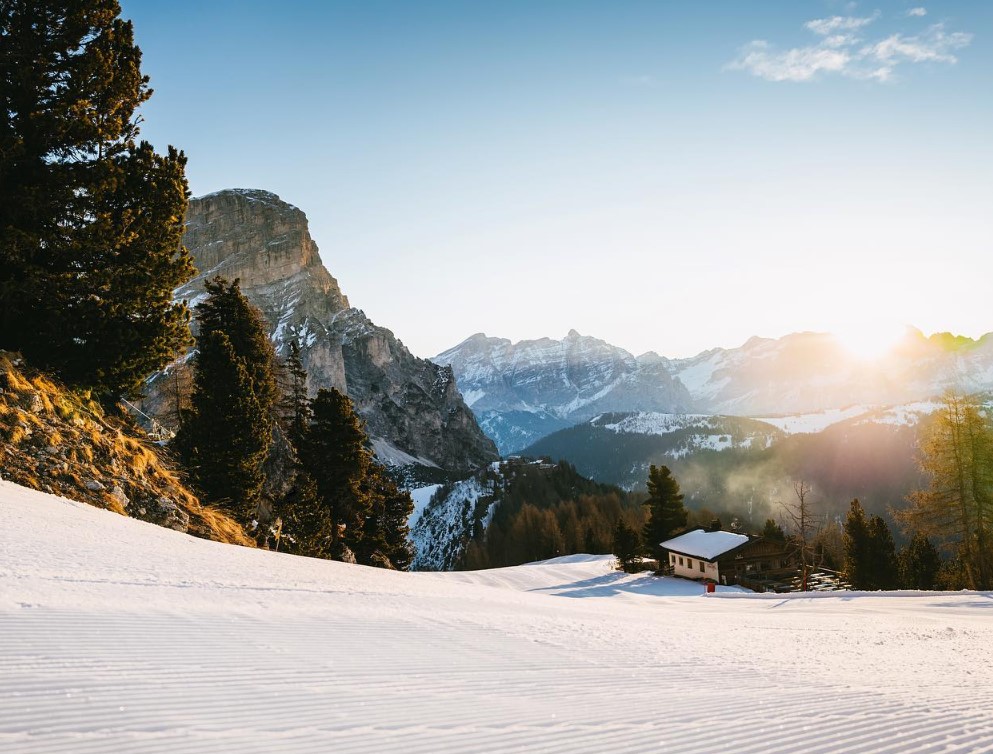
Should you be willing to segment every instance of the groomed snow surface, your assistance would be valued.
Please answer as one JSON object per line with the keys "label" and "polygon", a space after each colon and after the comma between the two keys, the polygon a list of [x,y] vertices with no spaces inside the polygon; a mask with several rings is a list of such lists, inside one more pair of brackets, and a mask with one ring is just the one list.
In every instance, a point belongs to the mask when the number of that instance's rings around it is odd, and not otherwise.
{"label": "groomed snow surface", "polygon": [[93,752],[551,752],[993,752],[993,593],[789,597],[726,592],[706,597],[694,582],[617,574],[604,556],[576,556],[546,563],[477,573],[396,573],[227,546],[201,540],[1,482],[0,495],[0,752]]}

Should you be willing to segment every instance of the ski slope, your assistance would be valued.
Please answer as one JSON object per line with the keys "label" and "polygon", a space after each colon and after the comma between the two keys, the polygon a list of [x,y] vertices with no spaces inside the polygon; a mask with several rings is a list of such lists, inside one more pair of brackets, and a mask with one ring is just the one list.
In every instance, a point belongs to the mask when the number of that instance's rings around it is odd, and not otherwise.
{"label": "ski slope", "polygon": [[993,752],[993,593],[787,597],[727,591],[706,597],[694,582],[616,574],[603,556],[576,556],[534,565],[476,573],[396,573],[217,544],[0,482],[0,751],[7,753],[192,752],[571,752],[846,752]]}

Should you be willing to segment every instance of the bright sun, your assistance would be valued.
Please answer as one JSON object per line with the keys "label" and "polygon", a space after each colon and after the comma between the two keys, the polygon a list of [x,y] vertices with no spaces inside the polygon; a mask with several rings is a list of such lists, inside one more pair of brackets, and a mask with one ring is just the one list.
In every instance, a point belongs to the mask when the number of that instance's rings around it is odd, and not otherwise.
{"label": "bright sun", "polygon": [[850,324],[834,328],[833,332],[845,349],[858,359],[868,361],[877,360],[887,355],[902,337],[905,331],[903,326],[892,324],[868,323]]}

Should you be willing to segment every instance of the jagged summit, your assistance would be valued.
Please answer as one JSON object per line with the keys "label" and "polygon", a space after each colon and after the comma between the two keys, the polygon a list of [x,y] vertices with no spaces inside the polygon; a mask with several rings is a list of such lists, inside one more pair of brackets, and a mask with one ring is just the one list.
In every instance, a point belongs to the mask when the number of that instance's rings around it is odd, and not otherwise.
{"label": "jagged summit", "polygon": [[249,188],[228,188],[209,193],[195,200],[208,199],[228,194],[239,195],[251,201],[258,201],[274,205],[285,205],[297,209],[296,207],[281,199],[277,194],[263,189]]}
{"label": "jagged summit", "polygon": [[627,351],[572,329],[562,341],[545,338],[514,343],[506,339],[475,336],[433,358],[436,363],[450,365],[469,404],[485,429],[504,454],[521,450],[549,432],[589,419],[602,412],[624,410],[634,402],[658,411],[686,411],[690,405],[690,397],[685,388],[671,378],[666,359],[637,359]]}
{"label": "jagged summit", "polygon": [[[311,394],[323,387],[335,387],[351,396],[381,458],[397,465],[415,464],[461,476],[498,458],[492,442],[485,437],[459,393],[451,370],[413,356],[389,329],[375,325],[360,309],[353,308],[335,279],[324,266],[303,211],[267,191],[255,189],[228,189],[190,200],[184,241],[200,274],[174,294],[194,305],[205,295],[203,281],[217,275],[240,280],[243,293],[263,312],[270,326],[270,336],[278,352],[285,353],[293,338],[300,344]],[[154,389],[149,402],[155,408]]]}
{"label": "jagged summit", "polygon": [[190,200],[183,241],[194,257],[199,275],[177,291],[177,295],[194,303],[203,295],[203,280],[219,275],[231,280],[240,279],[243,290],[254,290],[254,294],[286,300],[297,299],[306,293],[313,294],[312,300],[300,303],[326,317],[349,307],[349,302],[336,281],[323,265],[317,245],[310,236],[306,215],[299,209],[269,192],[253,189],[228,189]]}
{"label": "jagged summit", "polygon": [[436,362],[452,365],[461,388],[483,426],[505,453],[520,451],[540,437],[603,412],[695,412],[741,416],[763,416],[840,409],[855,405],[892,405],[928,399],[951,387],[969,392],[993,389],[993,334],[976,339],[944,333],[927,336],[911,327],[886,355],[870,361],[855,356],[835,334],[821,332],[797,332],[778,338],[753,336],[737,348],[715,348],[685,359],[670,359],[651,351],[634,358],[629,352],[573,330],[560,341],[544,338],[513,343],[505,339],[475,336],[433,358]]}

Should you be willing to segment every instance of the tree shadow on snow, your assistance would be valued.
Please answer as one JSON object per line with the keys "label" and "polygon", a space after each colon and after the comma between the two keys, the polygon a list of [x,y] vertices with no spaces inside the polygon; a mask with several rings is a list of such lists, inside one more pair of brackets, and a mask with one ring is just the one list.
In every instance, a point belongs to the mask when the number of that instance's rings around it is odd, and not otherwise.
{"label": "tree shadow on snow", "polygon": [[667,577],[646,577],[631,579],[627,573],[615,572],[568,584],[536,588],[528,591],[549,593],[558,596],[574,598],[599,597],[609,597],[624,593],[652,596],[696,596],[704,593],[704,586],[695,582]]}

